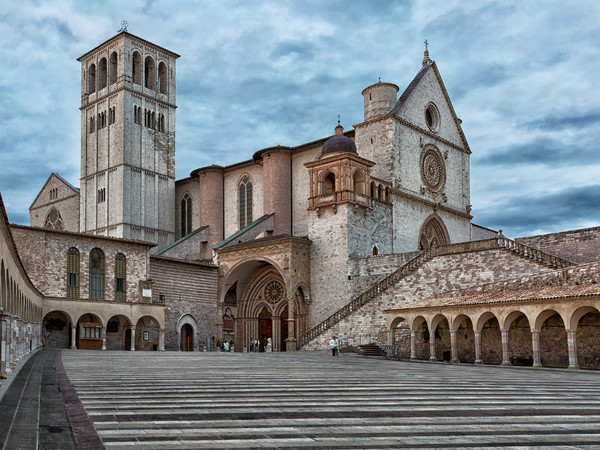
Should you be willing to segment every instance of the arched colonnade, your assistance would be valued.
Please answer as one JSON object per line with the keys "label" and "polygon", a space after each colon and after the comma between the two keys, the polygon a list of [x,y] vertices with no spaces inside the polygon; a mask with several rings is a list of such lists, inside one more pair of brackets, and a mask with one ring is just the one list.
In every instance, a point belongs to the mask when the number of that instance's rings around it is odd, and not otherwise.
{"label": "arched colonnade", "polygon": [[549,302],[499,303],[484,305],[459,305],[424,308],[406,308],[385,311],[388,334],[387,343],[394,346],[400,359],[427,360],[445,360],[453,363],[466,362],[478,364],[526,365],[537,367],[558,367],[600,369],[600,299],[591,297],[585,301],[566,299]]}

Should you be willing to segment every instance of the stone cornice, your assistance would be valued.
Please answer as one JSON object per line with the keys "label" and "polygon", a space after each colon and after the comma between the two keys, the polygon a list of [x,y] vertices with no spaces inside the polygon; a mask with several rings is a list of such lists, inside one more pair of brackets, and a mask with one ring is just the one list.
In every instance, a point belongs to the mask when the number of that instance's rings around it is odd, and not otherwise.
{"label": "stone cornice", "polygon": [[[123,91],[127,91],[137,96],[142,97],[168,108],[178,109],[177,105],[162,100],[156,97],[151,96],[147,95],[142,92],[139,92],[127,86],[124,85],[111,89],[110,90],[110,86],[107,87],[108,91],[107,93],[93,100],[89,100],[89,93],[88,96],[88,102],[84,105],[82,104],[79,109],[82,111],[92,107],[96,104]],[[96,93],[90,94],[92,95]]]}
{"label": "stone cornice", "polygon": [[442,211],[470,220],[474,217],[469,214],[462,212],[431,200],[425,199],[409,193],[395,189],[391,189],[391,193],[430,207],[440,211]]}

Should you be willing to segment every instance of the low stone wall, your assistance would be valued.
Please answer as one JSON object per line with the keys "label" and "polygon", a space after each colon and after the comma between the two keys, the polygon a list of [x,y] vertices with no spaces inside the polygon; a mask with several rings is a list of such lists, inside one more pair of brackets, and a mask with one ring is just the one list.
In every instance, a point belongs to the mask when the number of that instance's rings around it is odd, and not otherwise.
{"label": "low stone wall", "polygon": [[537,236],[514,239],[518,242],[577,263],[584,263],[596,261],[600,261],[600,227],[589,228]]}

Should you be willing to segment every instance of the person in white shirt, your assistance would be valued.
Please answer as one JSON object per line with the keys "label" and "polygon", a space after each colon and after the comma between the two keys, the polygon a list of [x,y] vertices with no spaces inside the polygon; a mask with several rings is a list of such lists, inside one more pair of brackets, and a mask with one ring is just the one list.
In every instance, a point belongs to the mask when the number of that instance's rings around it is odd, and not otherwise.
{"label": "person in white shirt", "polygon": [[332,351],[332,356],[335,357],[339,357],[339,342],[336,337],[337,336],[333,336],[329,343],[329,346]]}

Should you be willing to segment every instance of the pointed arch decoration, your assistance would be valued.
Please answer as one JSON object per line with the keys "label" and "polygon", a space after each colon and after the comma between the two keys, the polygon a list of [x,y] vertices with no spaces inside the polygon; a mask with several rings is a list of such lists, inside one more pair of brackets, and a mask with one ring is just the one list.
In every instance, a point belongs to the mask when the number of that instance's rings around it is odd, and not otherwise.
{"label": "pointed arch decoration", "polygon": [[450,244],[449,234],[445,225],[441,218],[436,214],[431,214],[424,222],[420,230],[418,246],[419,250],[427,251],[431,249]]}

